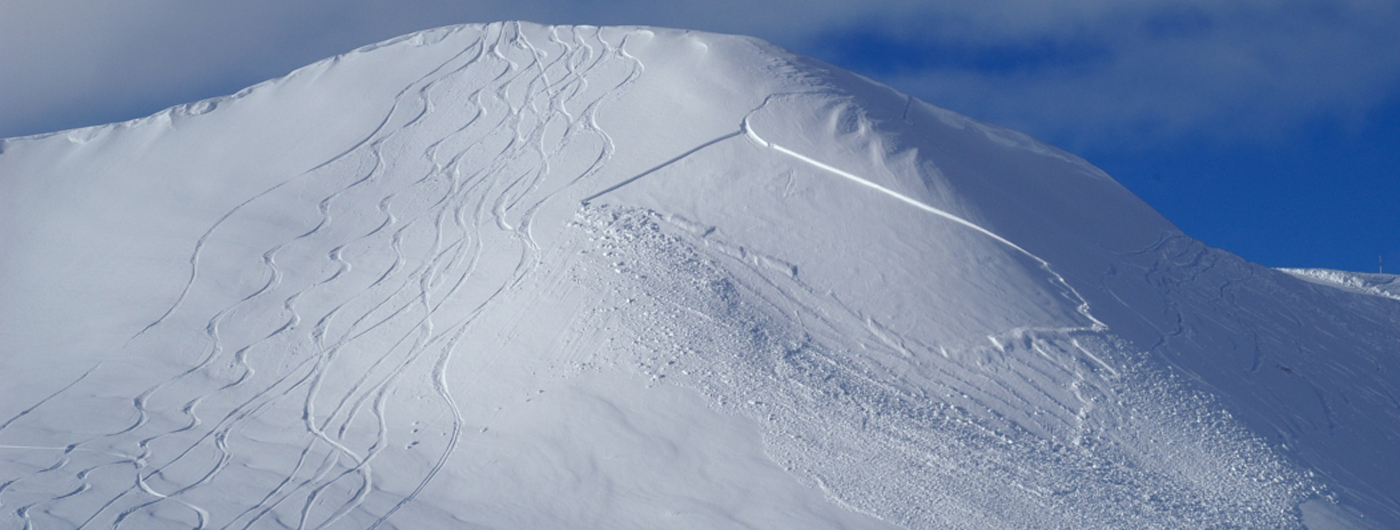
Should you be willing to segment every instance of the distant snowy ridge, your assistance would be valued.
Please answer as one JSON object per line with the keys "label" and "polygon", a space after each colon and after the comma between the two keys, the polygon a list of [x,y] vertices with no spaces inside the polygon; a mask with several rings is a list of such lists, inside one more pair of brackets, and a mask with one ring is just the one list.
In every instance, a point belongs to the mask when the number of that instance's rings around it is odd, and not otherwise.
{"label": "distant snowy ridge", "polygon": [[1279,270],[1303,279],[1317,283],[1336,287],[1362,293],[1400,300],[1400,276],[1387,274],[1350,272],[1328,269],[1314,269],[1280,268]]}
{"label": "distant snowy ridge", "polygon": [[560,26],[507,22],[433,29],[360,49],[237,93],[121,124],[6,140],[0,153],[0,401],[0,527],[209,528],[1197,528],[1382,528],[1400,526],[1400,357],[1400,303],[1316,286],[1196,242],[1089,163],[1023,135],[939,109],[867,79],[754,39],[659,28]]}

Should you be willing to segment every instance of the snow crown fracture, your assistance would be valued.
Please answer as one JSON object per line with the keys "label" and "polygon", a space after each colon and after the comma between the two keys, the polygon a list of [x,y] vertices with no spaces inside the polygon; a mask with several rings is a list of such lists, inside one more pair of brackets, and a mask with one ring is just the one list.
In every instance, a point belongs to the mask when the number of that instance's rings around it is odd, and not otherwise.
{"label": "snow crown fracture", "polygon": [[363,48],[226,97],[177,107],[141,120],[0,142],[0,528],[420,528],[454,526],[501,528],[988,528],[1400,528],[1400,357],[1400,306],[1385,288],[1393,276],[1269,270],[1193,240],[1089,163],[1028,137],[925,104],[872,81],[754,39],[666,29],[547,26],[515,22],[438,28]]}

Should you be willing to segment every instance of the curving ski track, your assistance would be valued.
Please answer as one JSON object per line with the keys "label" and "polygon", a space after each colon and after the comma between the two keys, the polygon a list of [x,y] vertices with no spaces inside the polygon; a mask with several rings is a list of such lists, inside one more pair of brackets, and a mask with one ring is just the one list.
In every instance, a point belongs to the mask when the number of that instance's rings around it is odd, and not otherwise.
{"label": "curving ski track", "polygon": [[[61,457],[35,472],[0,483],[0,503],[27,529],[36,513],[73,518],[77,528],[139,528],[159,519],[198,529],[286,526],[304,529],[332,527],[376,496],[393,499],[367,520],[369,527],[380,527],[421,493],[457,449],[463,417],[445,379],[452,357],[472,349],[466,338],[476,316],[538,268],[542,253],[530,230],[532,217],[563,189],[587,181],[609,162],[615,145],[597,124],[597,114],[640,74],[641,64],[622,50],[627,36],[605,37],[597,27],[553,28],[545,41],[533,43],[516,23],[439,31],[482,31],[480,37],[401,92],[379,125],[351,148],[236,205],[205,230],[189,253],[189,278],[168,309],[127,341],[129,351],[169,348],[172,323],[194,319],[191,300],[210,296],[203,274],[211,256],[246,258],[225,239],[294,193],[316,207],[293,236],[255,254],[262,278],[254,287],[204,319],[203,350],[187,369],[144,390],[130,403],[134,419],[127,427],[56,448],[6,446],[5,451],[59,452]],[[391,395],[412,388],[430,388],[447,420],[441,441],[409,445],[389,433],[389,422],[417,422],[392,406]],[[430,449],[436,452],[409,491],[384,491],[375,482],[376,465],[403,466],[406,453]],[[253,472],[243,463],[259,443],[298,444],[281,476]],[[16,507],[5,497],[28,483],[67,472],[80,487]],[[253,442],[240,435],[251,423],[281,419],[289,407],[300,411],[300,434],[288,431],[280,441]],[[235,491],[244,498],[241,511],[211,513],[200,505],[201,497]],[[93,471],[130,473],[124,489],[84,481]],[[466,318],[444,319],[438,311],[448,303],[475,307]],[[513,256],[514,263],[481,271],[483,260],[497,260]],[[355,210],[357,204],[378,204],[377,218]],[[306,275],[306,263],[320,261],[321,276]],[[389,260],[373,257],[375,248],[390,248]],[[134,439],[134,455],[107,449],[129,446]],[[559,158],[590,162],[561,167]],[[59,393],[83,384],[86,373]],[[284,259],[302,264],[290,273]],[[49,396],[19,414],[44,406]]]}
{"label": "curving ski track", "polygon": [[[219,213],[188,250],[188,276],[169,305],[125,342],[125,353],[172,360],[157,380],[123,396],[114,424],[55,444],[0,445],[17,476],[0,477],[0,523],[39,528],[56,520],[78,528],[140,528],[161,524],[199,529],[397,527],[454,458],[470,458],[469,402],[451,392],[487,382],[448,377],[454,362],[490,360],[490,311],[516,301],[521,285],[550,285],[569,274],[598,274],[603,306],[629,307],[621,327],[636,327],[629,360],[645,374],[696,389],[722,410],[757,422],[770,459],[844,506],[908,527],[1103,527],[1282,526],[1312,486],[1209,402],[1136,353],[1091,312],[1088,300],[1048,261],[995,231],[783,143],[781,131],[757,131],[751,120],[777,99],[832,91],[760,93],[715,128],[729,132],[651,159],[671,158],[626,178],[602,178],[618,147],[599,125],[599,115],[642,76],[644,65],[625,48],[642,30],[611,33],[587,26],[528,32],[517,23],[423,32],[398,45],[430,46],[451,38],[465,43],[397,94],[388,110],[343,150]],[[801,276],[791,257],[766,255],[743,246],[742,237],[664,214],[594,202],[693,157],[707,157],[726,149],[768,158],[779,171],[805,174],[838,191],[855,184],[927,214],[960,236],[1009,254],[1066,309],[1052,325],[994,328],[974,345],[936,344]],[[1168,237],[1121,261],[1162,293],[1195,288],[1185,299],[1225,304],[1258,280],[1183,237]],[[551,248],[536,231],[539,213],[578,210],[574,224],[588,234],[588,250]],[[0,433],[67,396],[99,396],[102,364],[0,423]],[[1164,311],[1176,320],[1147,351],[1169,361],[1203,311],[1165,300]],[[1268,368],[1271,336],[1254,331],[1249,373]],[[1335,403],[1318,391],[1319,430],[1331,432]],[[560,269],[557,252],[585,254]],[[905,99],[898,118],[910,123],[913,99]]]}

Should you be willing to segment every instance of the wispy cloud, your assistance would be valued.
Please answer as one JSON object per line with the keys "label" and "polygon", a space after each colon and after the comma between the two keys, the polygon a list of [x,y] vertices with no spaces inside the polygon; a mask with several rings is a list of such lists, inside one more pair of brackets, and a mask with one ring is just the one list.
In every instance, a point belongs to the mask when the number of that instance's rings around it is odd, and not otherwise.
{"label": "wispy cloud", "polygon": [[258,0],[236,3],[136,0],[118,3],[75,0],[11,0],[0,7],[0,137],[127,118],[183,101],[232,91],[323,57],[413,30],[464,22],[523,19],[549,23],[648,24],[755,35],[872,75],[930,102],[1024,130],[1060,143],[1145,142],[1187,134],[1214,136],[1221,140],[1262,139],[1321,115],[1358,119],[1400,89],[1400,4],[1387,0],[1136,0],[930,2],[917,0],[846,2],[687,0],[669,2],[525,0],[485,3],[438,0],[408,0],[391,4],[366,0],[289,2]]}
{"label": "wispy cloud", "polygon": [[[931,10],[897,21],[868,21],[825,29],[822,40],[808,45],[816,52],[856,67],[934,103],[1070,143],[1125,141],[1151,142],[1187,134],[1208,135],[1224,141],[1267,139],[1320,116],[1353,121],[1397,94],[1400,79],[1400,4],[1384,2],[1284,0],[1269,2],[1079,2],[1077,9],[1048,11],[1013,1],[981,3],[979,10]],[[907,59],[878,59],[883,54]]]}

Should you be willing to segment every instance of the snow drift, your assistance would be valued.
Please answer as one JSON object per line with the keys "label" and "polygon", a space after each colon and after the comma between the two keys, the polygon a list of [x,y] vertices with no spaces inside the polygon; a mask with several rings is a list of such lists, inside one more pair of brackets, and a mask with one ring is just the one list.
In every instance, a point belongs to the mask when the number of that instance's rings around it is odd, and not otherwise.
{"label": "snow drift", "polygon": [[0,512],[0,526],[19,528],[761,527],[769,528],[1400,527],[1400,399],[1400,302],[1260,267],[1192,240],[1092,165],[1025,136],[933,107],[863,78],[753,39],[672,30],[496,24],[434,29],[361,49],[220,99],[184,105],[141,120],[0,142]]}

